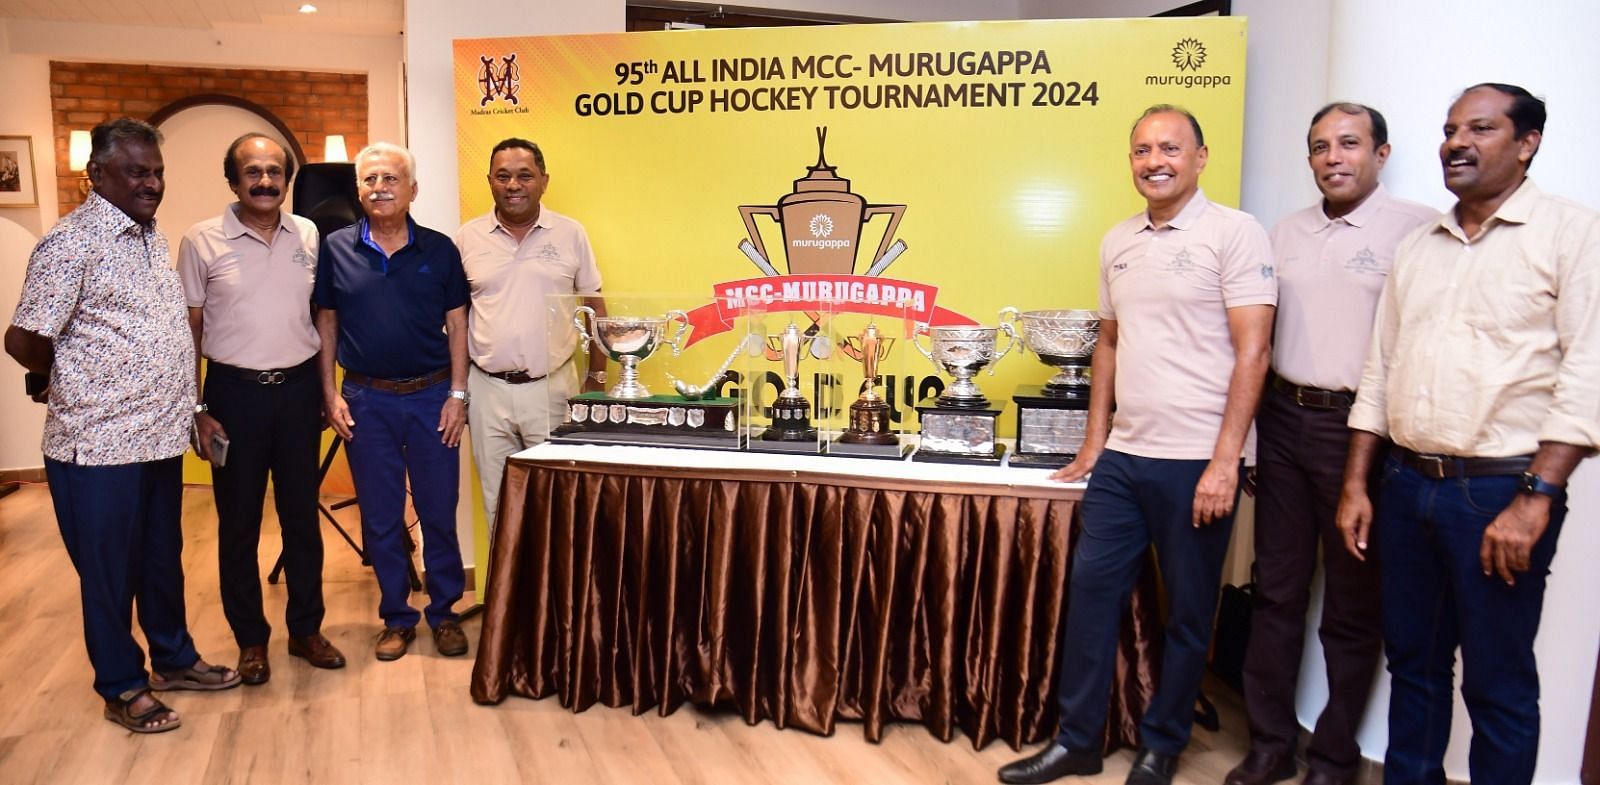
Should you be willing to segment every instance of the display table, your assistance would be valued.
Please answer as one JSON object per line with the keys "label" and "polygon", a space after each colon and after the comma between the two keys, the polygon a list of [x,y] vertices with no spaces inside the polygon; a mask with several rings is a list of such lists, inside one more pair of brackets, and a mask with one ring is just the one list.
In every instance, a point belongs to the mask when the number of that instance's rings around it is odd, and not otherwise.
{"label": "display table", "polygon": [[[486,613],[470,691],[478,703],[497,703],[512,694],[533,698],[555,695],[563,706],[579,712],[595,704],[669,714],[684,703],[731,708],[751,724],[762,720],[830,735],[839,719],[861,720],[868,739],[878,741],[888,720],[916,720],[946,742],[960,729],[980,748],[998,736],[1014,747],[1051,736],[1055,729],[1055,693],[1075,511],[1084,486],[1049,483],[1044,470],[631,447],[544,444],[516,455],[507,464],[487,586]],[[1148,563],[1133,594],[1112,689],[1106,748],[1130,745],[1154,681],[1158,630],[1156,570]]]}

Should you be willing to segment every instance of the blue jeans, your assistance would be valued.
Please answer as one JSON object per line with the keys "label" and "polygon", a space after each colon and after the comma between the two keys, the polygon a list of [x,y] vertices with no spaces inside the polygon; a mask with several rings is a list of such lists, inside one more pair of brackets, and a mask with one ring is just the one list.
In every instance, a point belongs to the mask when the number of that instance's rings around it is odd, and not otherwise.
{"label": "blue jeans", "polygon": [[94,690],[107,701],[148,684],[144,652],[131,633],[135,602],[140,624],[150,648],[151,667],[160,672],[184,670],[200,659],[186,625],[181,552],[182,458],[176,457],[157,461],[107,466],[86,466],[45,459],[46,474],[61,536],[79,577],[85,638],[90,661],[95,671]]}
{"label": "blue jeans", "polygon": [[379,614],[387,627],[415,627],[421,615],[410,605],[408,535],[404,518],[407,480],[423,534],[423,558],[429,602],[424,611],[430,628],[457,617],[452,608],[464,592],[464,571],[456,530],[459,472],[459,447],[446,447],[437,428],[442,408],[448,396],[449,382],[442,382],[414,393],[399,395],[345,381],[341,390],[356,424],[346,450],[360,506],[364,546],[381,590]]}
{"label": "blue jeans", "polygon": [[1196,484],[1209,461],[1144,458],[1108,450],[1099,457],[1082,502],[1082,530],[1075,544],[1057,697],[1060,711],[1059,744],[1074,752],[1101,750],[1120,627],[1146,550],[1154,545],[1169,609],[1156,691],[1140,723],[1141,746],[1173,756],[1186,747],[1209,649],[1223,564],[1233,523],[1233,514],[1198,528],[1191,523]]}
{"label": "blue jeans", "polygon": [[1383,471],[1374,526],[1383,558],[1380,564],[1385,645],[1391,679],[1390,732],[1384,771],[1386,785],[1444,784],[1443,760],[1449,739],[1453,705],[1455,652],[1460,647],[1464,669],[1462,691],[1473,727],[1469,764],[1471,781],[1507,785],[1531,782],[1536,765],[1539,731],[1539,683],[1533,647],[1540,619],[1547,576],[1567,507],[1553,503],[1548,527],[1532,551],[1529,570],[1510,587],[1500,577],[1483,573],[1478,552],[1487,526],[1517,495],[1517,476],[1431,479],[1390,457]]}

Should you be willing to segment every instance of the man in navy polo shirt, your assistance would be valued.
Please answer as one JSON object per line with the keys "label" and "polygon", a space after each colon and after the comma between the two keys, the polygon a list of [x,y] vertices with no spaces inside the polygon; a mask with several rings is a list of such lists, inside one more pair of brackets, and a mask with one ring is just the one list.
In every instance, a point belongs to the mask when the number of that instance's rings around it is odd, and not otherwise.
{"label": "man in navy polo shirt", "polygon": [[[348,457],[360,505],[365,548],[379,582],[384,629],[376,644],[376,658],[387,661],[401,658],[414,638],[419,614],[409,603],[409,559],[404,518],[407,476],[423,534],[426,587],[431,601],[424,610],[440,655],[463,656],[469,647],[452,607],[464,591],[464,572],[456,531],[460,436],[466,422],[467,390],[466,313],[470,295],[459,254],[449,237],[412,222],[407,211],[417,192],[414,160],[407,149],[380,141],[362,150],[356,158],[356,173],[365,219],[329,235],[320,248],[314,295],[322,351],[319,356],[325,412],[331,425],[348,443]],[[341,388],[334,384],[334,350],[346,374]]]}

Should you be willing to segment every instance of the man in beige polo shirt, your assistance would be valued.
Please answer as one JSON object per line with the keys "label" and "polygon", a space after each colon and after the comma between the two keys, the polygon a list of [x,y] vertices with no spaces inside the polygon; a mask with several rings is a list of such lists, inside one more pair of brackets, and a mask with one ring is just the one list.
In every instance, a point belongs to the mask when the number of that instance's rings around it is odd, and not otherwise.
{"label": "man in beige polo shirt", "polygon": [[1314,114],[1307,137],[1309,165],[1322,200],[1281,220],[1271,235],[1280,287],[1273,353],[1273,373],[1257,416],[1258,442],[1255,602],[1243,678],[1251,741],[1248,756],[1226,776],[1225,785],[1264,785],[1294,777],[1299,725],[1295,705],[1310,588],[1322,545],[1325,590],[1319,634],[1327,664],[1328,698],[1306,750],[1308,785],[1347,783],[1362,759],[1355,735],[1367,704],[1381,649],[1377,566],[1346,554],[1334,520],[1350,435],[1346,422],[1369,342],[1372,316],[1400,239],[1420,224],[1437,218],[1437,210],[1390,196],[1378,178],[1390,152],[1385,119],[1376,109],[1353,103],[1331,103]]}
{"label": "man in beige polo shirt", "polygon": [[[1384,781],[1389,785],[1444,782],[1443,762],[1453,711],[1455,652],[1462,653],[1462,694],[1474,728],[1468,762],[1472,782],[1517,785],[1533,781],[1539,744],[1539,681],[1534,652],[1548,574],[1566,511],[1566,480],[1582,459],[1600,447],[1600,213],[1540,190],[1526,173],[1542,142],[1545,103],[1514,84],[1485,83],[1469,88],[1450,107],[1439,152],[1446,187],[1459,198],[1455,206],[1402,241],[1377,311],[1373,338],[1349,424],[1353,432],[1337,520],[1347,548],[1357,559],[1366,557],[1372,528],[1378,537],[1384,638],[1392,687]],[[1385,436],[1394,442],[1378,480],[1375,521],[1367,477]]]}
{"label": "man in beige polo shirt", "polygon": [[[315,359],[321,344],[312,322],[310,300],[316,265],[319,235],[312,221],[282,211],[295,164],[279,144],[262,134],[247,134],[232,142],[224,157],[223,174],[239,200],[214,217],[192,226],[181,241],[178,260],[196,356],[208,359],[196,420],[196,452],[211,463],[218,522],[219,581],[223,610],[240,648],[239,671],[245,684],[260,685],[271,677],[267,646],[271,628],[264,615],[258,555],[264,499],[270,474],[281,533],[287,590],[288,653],[321,668],[343,668],[345,658],[321,632],[323,546],[317,512],[319,488],[318,455],[322,425],[320,389]],[[225,454],[213,451],[225,441]]]}
{"label": "man in beige polo shirt", "polygon": [[[471,301],[468,317],[469,389],[473,403],[469,410],[469,429],[492,538],[505,462],[509,456],[546,439],[550,428],[563,420],[566,398],[580,391],[572,357],[578,339],[571,320],[578,297],[601,317],[606,313],[599,293],[601,278],[583,225],[540,204],[550,178],[539,146],[520,138],[507,138],[493,147],[487,179],[495,209],[462,225],[455,238],[469,282]],[[605,382],[605,356],[592,346],[585,389],[599,389]]]}
{"label": "man in beige polo shirt", "polygon": [[1154,545],[1167,591],[1169,613],[1157,689],[1140,723],[1141,746],[1126,781],[1131,785],[1170,784],[1180,752],[1186,746],[1208,651],[1221,574],[1236,505],[1246,437],[1266,374],[1277,284],[1267,234],[1252,216],[1209,201],[1197,185],[1208,155],[1200,125],[1188,111],[1162,104],[1146,110],[1131,133],[1129,158],[1135,186],[1148,208],[1109,230],[1101,245],[1100,336],[1094,357],[1088,435],[1076,461],[1051,476],[1070,482],[1091,475],[1082,505],[1083,529],[1075,544],[1058,688],[1060,733],[1038,753],[1000,769],[1000,780],[1009,783],[1044,783],[1064,776],[1098,774],[1121,616],[1147,550]]}

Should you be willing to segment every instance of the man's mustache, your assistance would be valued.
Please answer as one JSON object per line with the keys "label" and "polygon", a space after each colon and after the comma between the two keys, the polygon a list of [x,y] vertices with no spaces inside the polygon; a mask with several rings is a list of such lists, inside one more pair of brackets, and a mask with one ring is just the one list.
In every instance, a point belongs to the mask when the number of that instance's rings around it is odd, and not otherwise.
{"label": "man's mustache", "polygon": [[248,193],[253,197],[262,197],[264,196],[277,197],[281,195],[281,189],[274,186],[256,186],[251,188]]}
{"label": "man's mustache", "polygon": [[370,201],[376,202],[379,201],[391,201],[395,199],[395,195],[390,192],[375,192],[370,197]]}

